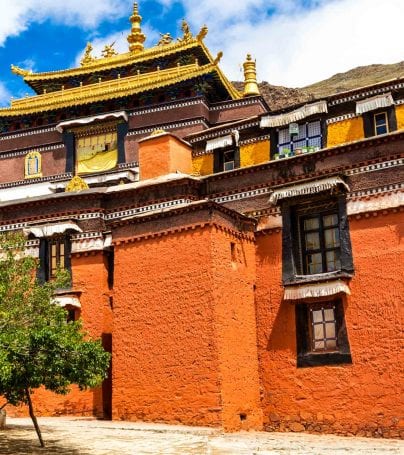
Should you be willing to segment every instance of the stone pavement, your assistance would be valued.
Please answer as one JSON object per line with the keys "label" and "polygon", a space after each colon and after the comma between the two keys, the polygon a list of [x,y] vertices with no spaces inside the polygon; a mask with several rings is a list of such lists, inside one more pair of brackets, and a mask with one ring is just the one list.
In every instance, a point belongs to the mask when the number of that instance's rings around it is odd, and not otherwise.
{"label": "stone pavement", "polygon": [[48,446],[44,449],[39,448],[37,438],[29,418],[7,418],[7,430],[0,430],[0,454],[9,455],[119,455],[270,455],[335,455],[404,454],[404,441],[394,440],[347,437],[327,435],[320,436],[307,434],[289,433],[246,432],[227,434],[215,429],[208,428],[113,421],[102,421],[80,418],[39,418],[39,423]]}

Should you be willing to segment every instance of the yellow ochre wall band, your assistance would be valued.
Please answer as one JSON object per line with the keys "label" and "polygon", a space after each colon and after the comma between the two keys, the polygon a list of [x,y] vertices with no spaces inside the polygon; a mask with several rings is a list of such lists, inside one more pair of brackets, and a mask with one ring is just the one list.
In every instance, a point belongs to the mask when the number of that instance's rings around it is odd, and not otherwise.
{"label": "yellow ochre wall band", "polygon": [[327,147],[331,147],[359,140],[364,139],[364,129],[362,116],[353,118],[334,123],[328,124],[327,135]]}

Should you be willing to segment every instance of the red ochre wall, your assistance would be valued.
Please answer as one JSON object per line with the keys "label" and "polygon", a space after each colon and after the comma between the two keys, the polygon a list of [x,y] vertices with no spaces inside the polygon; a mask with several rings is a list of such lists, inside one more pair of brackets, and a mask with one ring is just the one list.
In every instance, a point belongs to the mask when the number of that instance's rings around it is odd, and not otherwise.
{"label": "red ochre wall", "polygon": [[[92,254],[78,256],[73,254],[72,261],[72,267],[73,289],[83,291],[80,298],[81,308],[81,316],[84,324],[84,328],[94,339],[100,339],[104,335],[112,332],[112,314],[109,304],[109,292],[107,282],[107,270],[102,252]],[[102,393],[102,388],[91,390],[81,391],[74,385],[68,395],[60,395],[41,389],[34,391],[33,400],[36,415],[83,415],[103,417],[106,395]],[[12,415],[28,415],[25,405],[17,408],[7,407],[7,414]]]}
{"label": "red ochre wall", "polygon": [[[117,281],[114,293],[113,418],[199,425],[222,426],[229,430],[244,428],[261,428],[259,406],[255,322],[252,288],[253,271],[248,271],[246,266],[232,270],[229,236],[208,226],[115,246],[115,276],[126,276],[125,281]],[[253,267],[253,245],[247,242],[244,247],[249,263]],[[233,396],[231,386],[237,390]]]}
{"label": "red ochre wall", "polygon": [[301,368],[296,368],[295,314],[293,304],[282,301],[281,274],[281,232],[257,236],[257,286],[256,293],[260,373],[264,394],[263,398],[264,424],[267,429],[286,431],[311,431],[372,436],[403,437],[403,396],[402,383],[403,371],[401,354],[403,345],[402,326],[404,283],[402,268],[404,257],[404,226],[402,213],[390,214],[350,221],[350,230],[356,274],[350,284],[351,294],[344,303],[345,318],[353,363],[348,365]]}

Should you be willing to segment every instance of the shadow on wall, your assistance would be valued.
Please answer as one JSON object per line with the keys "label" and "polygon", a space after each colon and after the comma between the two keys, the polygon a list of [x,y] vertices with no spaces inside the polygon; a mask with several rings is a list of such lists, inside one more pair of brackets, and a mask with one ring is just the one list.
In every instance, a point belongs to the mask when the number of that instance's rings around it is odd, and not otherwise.
{"label": "shadow on wall", "polygon": [[267,347],[267,351],[289,351],[296,354],[295,315],[295,308],[293,304],[282,300],[280,304],[274,322],[273,320],[272,329],[268,340]]}

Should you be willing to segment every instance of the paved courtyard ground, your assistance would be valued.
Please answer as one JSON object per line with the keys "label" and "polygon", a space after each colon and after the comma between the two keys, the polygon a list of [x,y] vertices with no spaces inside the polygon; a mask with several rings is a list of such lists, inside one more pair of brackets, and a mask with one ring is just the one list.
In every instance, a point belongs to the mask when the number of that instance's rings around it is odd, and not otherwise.
{"label": "paved courtyard ground", "polygon": [[48,446],[44,449],[39,448],[35,433],[30,420],[25,418],[7,418],[7,430],[0,430],[0,454],[15,455],[41,454],[76,455],[224,455],[261,455],[265,454],[276,455],[345,455],[404,454],[404,441],[393,440],[339,437],[329,435],[319,436],[306,434],[286,433],[245,432],[233,434],[225,434],[218,430],[208,428],[126,422],[117,422],[90,420],[73,418],[40,418],[39,422]]}

